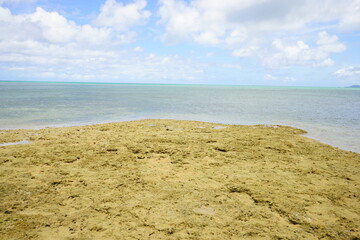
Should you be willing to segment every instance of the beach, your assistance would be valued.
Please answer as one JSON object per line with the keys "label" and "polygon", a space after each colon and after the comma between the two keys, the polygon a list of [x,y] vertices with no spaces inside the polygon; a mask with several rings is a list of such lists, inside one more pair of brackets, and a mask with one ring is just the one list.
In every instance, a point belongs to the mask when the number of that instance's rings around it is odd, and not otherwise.
{"label": "beach", "polygon": [[306,132],[291,127],[274,125],[227,125],[194,121],[160,120],[147,120],[58,128],[48,128],[37,130],[0,130],[0,143],[19,142],[24,144],[0,146],[1,201],[0,234],[3,239],[360,239],[360,173],[360,154],[339,149],[302,136]]}

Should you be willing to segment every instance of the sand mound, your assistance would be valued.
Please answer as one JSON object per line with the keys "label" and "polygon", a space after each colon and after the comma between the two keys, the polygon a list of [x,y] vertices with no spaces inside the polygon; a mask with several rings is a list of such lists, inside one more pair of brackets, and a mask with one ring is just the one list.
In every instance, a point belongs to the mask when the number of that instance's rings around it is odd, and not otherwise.
{"label": "sand mound", "polygon": [[144,120],[138,121],[77,127],[44,129],[40,130],[13,130],[0,132],[0,143],[28,140],[30,144],[0,146],[0,235],[2,239],[354,239],[360,239],[360,154],[344,151],[301,136],[302,130],[281,126],[236,126],[187,121],[163,120]]}

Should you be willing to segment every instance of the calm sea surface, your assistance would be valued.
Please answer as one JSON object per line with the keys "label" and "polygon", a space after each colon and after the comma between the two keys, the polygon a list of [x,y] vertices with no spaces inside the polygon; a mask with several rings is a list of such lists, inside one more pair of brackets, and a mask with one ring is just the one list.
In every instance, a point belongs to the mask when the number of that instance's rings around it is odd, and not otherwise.
{"label": "calm sea surface", "polygon": [[308,131],[307,136],[344,149],[360,152],[360,89],[340,88],[253,87],[243,86],[178,85],[138,84],[97,84],[30,82],[8,82],[0,81],[0,129],[27,128],[39,128],[53,126],[59,126],[80,125],[151,118],[182,119],[237,124],[278,124],[294,126]]}

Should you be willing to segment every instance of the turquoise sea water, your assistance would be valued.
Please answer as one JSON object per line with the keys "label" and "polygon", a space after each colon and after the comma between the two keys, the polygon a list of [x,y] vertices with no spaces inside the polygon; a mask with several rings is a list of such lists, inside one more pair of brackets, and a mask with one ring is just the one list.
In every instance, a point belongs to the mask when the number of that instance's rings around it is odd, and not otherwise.
{"label": "turquoise sea water", "polygon": [[10,82],[0,81],[0,129],[27,128],[40,128],[44,127],[78,125],[132,120],[148,118],[159,118],[193,120],[237,124],[278,124],[294,126],[308,131],[308,136],[343,149],[360,152],[360,90],[347,88],[262,87],[240,86],[182,85],[136,84],[102,84],[31,82]]}

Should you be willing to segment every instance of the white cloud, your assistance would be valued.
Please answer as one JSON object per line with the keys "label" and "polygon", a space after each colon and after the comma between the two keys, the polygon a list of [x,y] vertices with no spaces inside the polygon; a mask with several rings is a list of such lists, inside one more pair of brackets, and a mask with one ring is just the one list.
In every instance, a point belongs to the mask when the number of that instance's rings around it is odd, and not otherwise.
{"label": "white cloud", "polygon": [[119,3],[115,0],[107,0],[101,8],[100,14],[98,16],[95,20],[94,23],[100,26],[111,27],[119,31],[124,31],[128,30],[132,26],[145,23],[150,16],[150,12],[144,9],[146,6],[146,0],[136,0],[132,3],[126,5]]}
{"label": "white cloud", "polygon": [[214,52],[209,52],[205,55],[208,57],[210,57],[214,56]]}
{"label": "white cloud", "polygon": [[[145,81],[149,79],[161,81],[176,79],[185,81],[199,77],[202,73],[203,66],[175,55],[161,56],[154,54],[147,56],[141,53],[143,49],[139,46],[132,50],[121,44],[132,42],[137,34],[131,30],[119,32],[111,27],[96,27],[90,24],[80,25],[67,19],[56,11],[50,12],[38,7],[34,13],[14,15],[8,8],[0,7],[0,70],[28,73],[27,77],[66,80],[88,80],[107,81]],[[142,9],[141,1],[136,1],[138,9]],[[131,26],[126,22],[127,27]]]}
{"label": "white cloud", "polygon": [[7,4],[16,5],[25,4],[29,4],[39,1],[37,0],[0,0],[0,4]]}
{"label": "white cloud", "polygon": [[340,20],[338,27],[340,30],[345,31],[352,31],[359,30],[360,28],[360,1],[358,0],[354,1],[350,1],[350,2],[343,1],[347,4],[348,4],[347,10],[347,14],[344,14]]}
{"label": "white cloud", "polygon": [[282,81],[286,83],[295,82],[297,81],[297,79],[293,77],[287,77]]}
{"label": "white cloud", "polygon": [[248,57],[254,55],[254,54],[258,49],[258,47],[256,46],[247,46],[245,47],[233,50],[232,53],[233,56],[238,57]]}
{"label": "white cloud", "polygon": [[239,64],[225,63],[227,64],[221,64],[221,67],[232,69],[242,69],[242,66]]}
{"label": "white cloud", "polygon": [[0,52],[4,52],[4,48],[10,53],[0,54],[0,69],[13,70],[17,70],[21,69],[25,71],[29,70],[33,77],[38,78],[65,79],[109,81],[146,81],[151,80],[155,81],[178,80],[187,81],[201,76],[203,70],[203,66],[175,55],[163,56],[152,54],[144,56],[144,55],[134,52],[133,49],[117,51],[111,49],[107,50],[81,49],[77,47],[67,46],[62,46],[51,44],[42,44],[32,41],[28,41],[26,46],[22,43],[13,43],[13,46],[0,44]]}
{"label": "white cloud", "polygon": [[159,0],[161,5],[159,9],[158,13],[161,18],[159,22],[165,24],[166,31],[164,37],[165,40],[172,43],[184,40],[192,39],[199,34],[195,34],[200,30],[201,26],[200,20],[200,16],[199,12],[195,9],[189,6],[183,1],[169,0]]}
{"label": "white cloud", "polygon": [[295,43],[297,44],[288,44],[284,43],[282,39],[277,39],[272,42],[272,45],[276,52],[268,56],[262,56],[265,65],[271,67],[285,66],[297,64],[305,64],[311,62],[322,60],[325,65],[333,64],[332,60],[328,58],[330,54],[335,53],[343,52],[346,48],[345,44],[338,41],[338,37],[334,35],[332,37],[325,31],[318,33],[318,37],[315,47],[311,47],[307,44],[300,40]]}
{"label": "white cloud", "polygon": [[141,47],[139,46],[136,46],[133,50],[136,52],[141,52],[145,50]]}
{"label": "white cloud", "polygon": [[296,82],[296,78],[287,76],[288,77],[282,77],[274,76],[270,74],[265,74],[264,77],[265,80],[271,81],[275,82],[274,81],[286,83]]}
{"label": "white cloud", "polygon": [[212,32],[203,32],[194,37],[195,41],[200,44],[215,45],[219,43],[219,40],[217,36]]}
{"label": "white cloud", "polygon": [[247,38],[248,37],[246,31],[244,30],[241,31],[237,29],[232,31],[231,32],[228,36],[225,37],[225,42],[227,46],[232,47],[237,47],[241,45]]}
{"label": "white cloud", "polygon": [[[37,0],[0,0],[0,40],[0,68],[12,71],[33,71],[50,78],[76,78],[93,79],[97,78],[120,79],[150,78],[159,79],[166,77],[173,79],[189,79],[200,76],[206,66],[175,55],[163,56],[152,54],[148,55],[141,46],[125,44],[134,42],[138,38],[136,30],[139,25],[146,24],[146,37],[152,37],[151,41],[161,39],[172,44],[184,41],[204,45],[216,46],[235,57],[256,57],[267,67],[288,67],[292,65],[306,65],[319,67],[334,66],[333,54],[340,53],[346,49],[345,44],[333,33],[337,30],[350,31],[360,29],[360,0],[348,0],[344,1],[328,0],[319,1],[305,0],[301,1],[271,0],[159,0],[157,13],[159,18],[158,25],[154,27],[150,18],[151,14],[146,8],[146,0],[106,0],[92,22],[88,24],[79,24],[70,20],[58,12],[45,10],[39,7],[34,12],[26,14],[14,14],[6,7],[16,3],[20,4],[34,2]],[[212,55],[213,48],[209,49],[202,48],[202,51],[193,51],[193,60]],[[336,76],[357,76],[357,71],[349,67],[336,71]],[[280,81],[296,81],[293,77],[275,76],[266,73],[264,79]],[[218,67],[239,69],[241,65],[216,63],[211,63]],[[315,29],[321,29],[325,26],[328,32],[321,31],[317,35]],[[240,58],[243,70],[248,64]],[[190,52],[185,45],[184,54]],[[217,56],[223,60],[224,52]],[[214,62],[208,59],[203,62]],[[194,54],[201,54],[200,58]],[[240,60],[233,58],[234,62]]]}
{"label": "white cloud", "polygon": [[14,15],[6,8],[0,7],[0,32],[1,30],[0,40],[5,42],[10,41],[27,41],[31,40],[43,43],[65,44],[69,43],[88,44],[103,44],[111,42],[117,42],[119,43],[128,41],[130,39],[124,39],[124,35],[129,35],[129,33],[121,34],[117,33],[113,30],[108,28],[100,28],[94,27],[88,24],[84,25],[78,25],[73,22],[68,20],[63,16],[56,12],[49,12],[39,7],[37,8],[35,12],[30,14]]}
{"label": "white cloud", "polygon": [[360,77],[360,65],[356,65],[358,66],[351,66],[343,68],[338,70],[334,73],[335,75],[336,76],[340,78],[347,77]]}
{"label": "white cloud", "polygon": [[56,12],[48,12],[39,7],[37,7],[35,13],[30,15],[24,16],[23,21],[28,21],[28,22],[37,26],[41,28],[43,37],[50,42],[58,43],[71,41],[77,33],[77,27],[74,22],[69,21],[64,17]]}
{"label": "white cloud", "polygon": [[225,0],[221,1],[215,0],[194,0],[189,2],[180,0],[160,0],[160,7],[158,13],[161,19],[160,23],[165,24],[165,39],[172,41],[176,40],[175,37],[179,40],[192,40],[196,42],[196,39],[203,34],[210,35],[218,41],[228,39],[240,34],[237,32],[242,32],[237,42],[241,43],[244,37],[245,30],[245,37],[248,33],[253,34],[257,32],[292,31],[304,28],[309,24],[326,23],[337,21],[339,22],[338,27],[344,29],[353,29],[356,25],[359,29],[360,16],[359,12],[360,6],[360,0],[349,0],[345,1],[329,0],[320,1],[306,0],[300,2],[296,1],[280,0]]}
{"label": "white cloud", "polygon": [[113,31],[111,29],[105,28],[96,28],[88,24],[87,24],[80,27],[79,28],[75,37],[76,41],[86,43],[97,45],[106,43],[111,41],[112,38],[117,40],[120,42],[124,43],[131,42],[133,38],[133,36],[131,32],[126,34],[121,34],[115,35]]}
{"label": "white cloud", "polygon": [[331,36],[325,31],[323,31],[318,34],[318,38],[317,42],[318,48],[319,51],[325,54],[328,53],[338,53],[343,51],[347,48],[346,47],[343,43],[338,42],[338,37],[335,35]]}
{"label": "white cloud", "polygon": [[265,80],[278,80],[278,77],[276,77],[270,74],[265,74],[264,77]]}
{"label": "white cloud", "polygon": [[[233,56],[240,57],[259,56],[267,66],[275,66],[297,64],[310,64],[315,65],[314,61],[321,62],[316,64],[329,65],[334,63],[327,59],[332,54],[344,51],[346,47],[335,35],[330,35],[324,31],[319,33],[316,47],[300,39],[294,44],[288,44],[278,37],[283,36],[296,35],[299,31],[305,33],[324,25],[334,29],[349,30],[360,29],[360,0],[348,0],[344,1],[330,0],[319,1],[307,0],[302,1],[274,0],[194,0],[190,1],[176,0],[159,0],[160,7],[158,13],[160,19],[159,23],[164,26],[163,40],[172,44],[184,41],[188,41],[206,45],[214,45],[229,48]],[[273,42],[273,46],[277,52],[270,57],[268,55],[268,42]]]}
{"label": "white cloud", "polygon": [[333,66],[335,63],[331,58],[326,58],[326,59],[319,63],[315,63],[314,66],[323,67]]}

